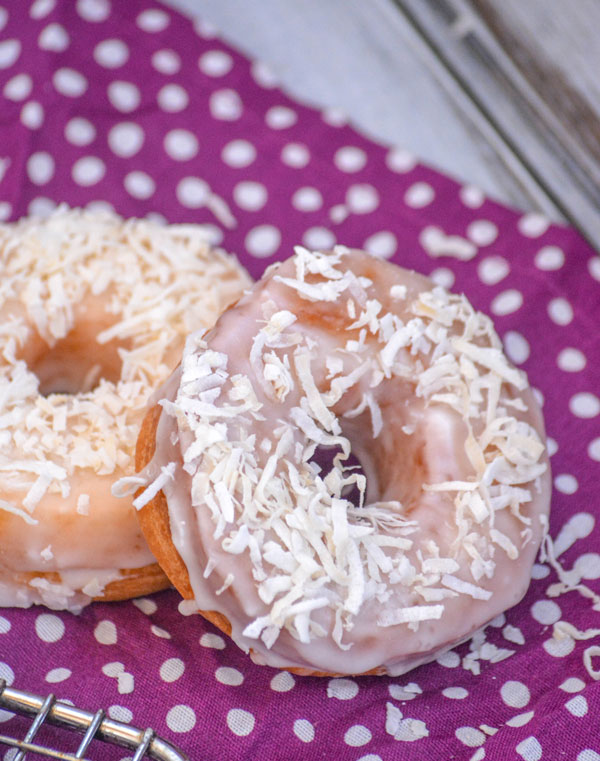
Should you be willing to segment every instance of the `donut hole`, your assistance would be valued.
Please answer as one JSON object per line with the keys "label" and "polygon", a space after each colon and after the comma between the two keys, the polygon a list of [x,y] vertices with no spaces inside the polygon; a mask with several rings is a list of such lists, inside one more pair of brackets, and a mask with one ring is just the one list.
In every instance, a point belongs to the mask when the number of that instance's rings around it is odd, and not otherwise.
{"label": "donut hole", "polygon": [[102,345],[95,341],[91,341],[79,330],[74,330],[51,347],[44,343],[45,348],[38,352],[36,357],[28,363],[29,369],[39,378],[39,393],[44,396],[59,393],[73,395],[91,391],[98,386],[102,379],[115,383],[121,378],[122,362],[119,352],[119,342],[115,341]]}
{"label": "donut hole", "polygon": [[[310,461],[312,465],[323,479],[334,469],[336,457],[343,456],[342,448],[338,447],[331,447],[319,446],[315,451]],[[367,475],[364,469],[361,461],[353,451],[348,457],[341,460],[345,476],[354,475],[363,475],[366,480]],[[342,488],[342,497],[357,506],[361,503],[361,493],[357,483],[352,483]]]}
{"label": "donut hole", "polygon": [[74,315],[72,329],[63,337],[58,339],[51,345],[36,332],[31,334],[19,353],[19,358],[25,361],[30,371],[34,373],[39,380],[39,393],[44,396],[58,393],[72,395],[91,391],[99,385],[102,379],[116,384],[122,376],[122,361],[119,350],[131,348],[131,340],[116,338],[104,343],[98,342],[98,337],[103,332],[117,323],[119,316],[108,313],[105,308],[105,302],[97,296],[89,296]]}

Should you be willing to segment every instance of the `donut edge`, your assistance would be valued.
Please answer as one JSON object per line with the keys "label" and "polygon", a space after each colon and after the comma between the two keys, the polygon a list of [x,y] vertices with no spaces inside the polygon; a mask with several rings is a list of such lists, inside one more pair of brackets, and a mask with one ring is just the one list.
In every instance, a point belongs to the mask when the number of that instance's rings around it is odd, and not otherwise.
{"label": "donut edge", "polygon": [[[166,496],[160,491],[138,513],[141,528],[149,547],[157,559],[159,565],[181,595],[186,600],[193,600],[194,596],[187,569],[171,538],[170,521]],[[148,410],[142,423],[136,447],[136,471],[140,472],[151,460],[154,454],[156,445],[156,433],[162,409],[158,404]],[[200,615],[229,637],[232,631],[231,623],[224,615],[217,611],[208,611],[198,610]],[[300,667],[287,667],[280,669],[300,676],[323,677],[349,676],[345,674],[317,671]],[[383,675],[387,673],[383,666],[353,676]]]}

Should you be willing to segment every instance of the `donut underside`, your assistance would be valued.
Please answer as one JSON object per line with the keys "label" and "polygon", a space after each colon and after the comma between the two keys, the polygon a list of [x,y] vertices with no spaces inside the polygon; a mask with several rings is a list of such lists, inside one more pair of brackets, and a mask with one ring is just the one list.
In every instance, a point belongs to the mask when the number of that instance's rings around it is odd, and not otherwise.
{"label": "donut underside", "polygon": [[[187,569],[172,541],[167,501],[163,492],[159,491],[155,497],[144,506],[138,514],[141,527],[148,545],[157,559],[160,566],[184,599],[194,599]],[[156,432],[162,408],[157,404],[148,411],[142,424],[136,447],[136,471],[140,472],[151,460],[155,452]],[[231,635],[232,628],[228,619],[219,611],[198,611],[203,617],[228,636]],[[298,667],[291,667],[283,669],[300,676],[323,676],[327,677],[346,676],[338,673],[317,671]],[[384,668],[380,667],[356,675],[382,675],[386,673]]]}
{"label": "donut underside", "polygon": [[[101,595],[93,597],[93,601],[108,602],[122,601],[154,593],[170,587],[170,582],[158,563],[153,563],[143,567],[132,569],[119,569],[122,577],[107,584]],[[59,572],[34,572],[15,574],[14,581],[20,585],[30,585],[32,581],[39,579],[45,580],[52,584],[61,584],[61,576]]]}

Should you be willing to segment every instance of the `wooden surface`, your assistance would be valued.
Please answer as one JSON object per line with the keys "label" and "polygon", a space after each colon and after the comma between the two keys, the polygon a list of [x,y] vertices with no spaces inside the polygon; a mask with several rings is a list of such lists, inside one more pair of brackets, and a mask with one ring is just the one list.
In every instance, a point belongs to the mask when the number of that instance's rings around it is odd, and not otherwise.
{"label": "wooden surface", "polygon": [[554,220],[575,223],[600,249],[600,2],[594,0],[339,0],[167,0],[171,5],[213,24],[223,38],[248,55],[267,64],[287,92],[305,102],[343,112],[363,132],[387,144],[405,147],[420,159],[461,180],[479,186],[491,197],[522,209],[541,211]]}

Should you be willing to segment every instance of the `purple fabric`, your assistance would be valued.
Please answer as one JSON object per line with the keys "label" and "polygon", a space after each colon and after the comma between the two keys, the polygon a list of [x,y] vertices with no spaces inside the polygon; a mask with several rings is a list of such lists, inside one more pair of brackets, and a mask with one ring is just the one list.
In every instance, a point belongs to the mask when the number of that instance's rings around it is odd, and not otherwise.
{"label": "purple fabric", "polygon": [[[225,248],[236,253],[256,278],[272,260],[287,257],[298,241],[319,248],[337,242],[367,248],[465,292],[477,307],[493,315],[510,357],[525,370],[543,398],[555,481],[550,532],[562,550],[561,563],[597,593],[600,575],[598,479],[600,468],[600,261],[576,231],[504,207],[395,151],[365,139],[333,113],[323,113],[296,103],[275,87],[268,73],[216,39],[207,26],[198,25],[152,1],[66,0],[0,0],[0,219],[14,219],[64,201],[72,205],[108,202],[122,215],[161,214],[168,220],[211,223]],[[196,759],[433,759],[547,759],[600,760],[600,688],[584,668],[583,653],[599,641],[552,640],[552,624],[561,618],[581,629],[600,626],[592,601],[574,590],[553,600],[545,593],[558,578],[547,565],[537,565],[527,598],[486,630],[487,642],[515,652],[500,662],[481,659],[479,676],[464,668],[469,645],[403,677],[335,680],[294,677],[256,666],[206,622],[177,613],[178,594],[169,591],[144,601],[93,605],[77,616],[37,609],[0,611],[0,675],[18,687],[43,694],[51,690],[85,708],[103,707],[139,726],[152,726]],[[466,259],[428,254],[442,235],[461,236]],[[423,721],[429,735],[408,742],[397,710],[403,718]],[[0,728],[10,732],[15,719]]]}

